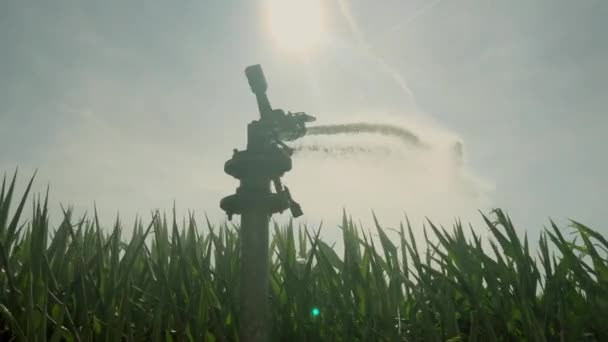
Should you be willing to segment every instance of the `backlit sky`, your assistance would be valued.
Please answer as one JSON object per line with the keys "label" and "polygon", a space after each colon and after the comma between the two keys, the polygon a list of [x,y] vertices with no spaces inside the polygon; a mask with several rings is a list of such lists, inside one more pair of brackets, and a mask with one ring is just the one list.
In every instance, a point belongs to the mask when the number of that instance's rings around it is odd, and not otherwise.
{"label": "backlit sky", "polygon": [[[447,224],[452,216],[470,217],[494,207],[503,207],[522,228],[537,232],[551,217],[560,222],[571,217],[608,234],[603,217],[608,197],[608,143],[608,38],[608,3],[601,0],[484,1],[480,0],[408,1],[322,0],[322,29],[311,19],[309,32],[299,17],[293,34],[322,31],[317,45],[294,54],[273,37],[293,29],[269,30],[266,1],[18,1],[0,1],[0,170],[10,173],[19,165],[22,181],[37,168],[36,192],[51,184],[51,205],[71,204],[82,213],[96,202],[101,214],[110,220],[119,209],[129,225],[135,213],[146,215],[154,208],[171,209],[174,199],[182,213],[189,208],[220,221],[219,199],[234,192],[237,185],[222,169],[233,148],[244,148],[246,124],[259,114],[243,72],[246,66],[260,63],[265,70],[271,102],[277,107],[317,115],[319,122],[401,120],[423,139],[439,143],[453,138],[464,142],[467,175],[475,185],[463,191],[436,170],[443,164],[441,157],[413,157],[407,161],[329,160],[317,157],[294,159],[294,170],[285,178],[308,214],[306,222],[336,221],[346,205],[355,218],[368,219],[373,208],[393,226],[405,211],[414,217],[437,217]],[[382,138],[366,137],[350,142],[383,144]],[[432,172],[417,171],[417,165],[427,162]],[[484,192],[482,197],[467,197],[467,191]]]}

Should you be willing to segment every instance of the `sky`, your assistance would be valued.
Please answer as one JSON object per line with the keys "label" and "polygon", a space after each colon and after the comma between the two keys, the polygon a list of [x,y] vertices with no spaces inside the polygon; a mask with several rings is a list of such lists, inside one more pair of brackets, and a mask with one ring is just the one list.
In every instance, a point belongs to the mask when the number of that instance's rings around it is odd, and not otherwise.
{"label": "sky", "polygon": [[[60,204],[73,206],[78,213],[91,212],[94,203],[108,225],[119,212],[127,227],[137,214],[147,218],[153,208],[170,211],[174,202],[181,215],[192,209],[200,218],[206,213],[215,223],[224,219],[218,200],[234,192],[238,184],[222,171],[234,148],[245,148],[247,123],[259,115],[243,71],[247,65],[262,64],[269,86],[268,94],[274,107],[316,115],[318,124],[358,122],[392,123],[410,130],[434,148],[425,152],[386,137],[367,135],[302,138],[299,145],[352,146],[386,146],[392,156],[305,154],[294,157],[294,168],[284,179],[306,214],[297,221],[316,226],[323,220],[328,238],[337,238],[342,209],[369,226],[373,209],[384,225],[395,226],[407,215],[417,227],[427,217],[448,226],[456,217],[479,224],[479,213],[499,206],[509,213],[520,231],[536,235],[551,218],[563,225],[572,218],[608,234],[602,215],[608,198],[608,154],[603,150],[607,140],[608,42],[606,38],[608,3],[601,0],[484,1],[480,0],[406,1],[321,0],[311,14],[305,7],[294,14],[276,1],[186,0],[175,3],[156,1],[0,1],[0,171],[10,174],[19,166],[20,186],[37,169],[34,192],[43,192],[49,184],[51,207],[58,216]],[[464,144],[464,165],[456,166],[448,151],[456,140]]]}

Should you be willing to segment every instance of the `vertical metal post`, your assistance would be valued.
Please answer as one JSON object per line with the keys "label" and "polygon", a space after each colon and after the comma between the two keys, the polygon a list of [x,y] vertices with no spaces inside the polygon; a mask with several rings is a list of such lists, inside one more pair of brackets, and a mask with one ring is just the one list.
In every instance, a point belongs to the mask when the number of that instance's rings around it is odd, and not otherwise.
{"label": "vertical metal post", "polygon": [[240,341],[247,342],[264,342],[269,341],[269,316],[268,295],[269,259],[268,247],[269,241],[269,214],[254,210],[243,212],[241,219],[241,235],[240,312],[240,329],[239,333]]}

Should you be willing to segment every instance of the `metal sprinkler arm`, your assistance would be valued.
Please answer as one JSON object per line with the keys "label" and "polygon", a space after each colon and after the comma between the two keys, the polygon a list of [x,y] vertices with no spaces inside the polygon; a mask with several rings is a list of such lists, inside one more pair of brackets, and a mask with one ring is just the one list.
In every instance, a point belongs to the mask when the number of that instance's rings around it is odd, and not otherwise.
{"label": "metal sprinkler arm", "polygon": [[267,83],[264,74],[260,65],[253,65],[246,68],[245,71],[251,90],[255,94],[261,118],[263,119],[271,114],[272,110],[269,100],[266,94],[267,88]]}

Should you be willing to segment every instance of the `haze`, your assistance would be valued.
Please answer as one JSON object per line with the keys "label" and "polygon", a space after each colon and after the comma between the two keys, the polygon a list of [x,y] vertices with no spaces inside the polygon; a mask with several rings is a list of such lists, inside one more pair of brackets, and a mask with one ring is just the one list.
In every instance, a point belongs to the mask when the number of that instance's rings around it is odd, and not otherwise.
{"label": "haze", "polygon": [[[384,147],[392,156],[361,154],[342,156],[324,153],[305,153],[294,158],[294,169],[284,179],[307,214],[302,221],[316,225],[323,219],[329,237],[339,233],[335,226],[344,207],[355,218],[370,223],[372,208],[388,226],[395,226],[406,214],[419,226],[424,216],[448,225],[457,215],[467,222],[496,206],[505,209],[522,230],[535,233],[552,218],[562,224],[570,217],[608,234],[601,217],[608,196],[607,117],[608,41],[605,37],[608,5],[605,1],[373,1],[319,0],[318,7],[299,10],[298,21],[284,19],[289,9],[272,12],[273,1],[76,1],[30,2],[9,0],[0,2],[0,170],[10,173],[19,165],[22,184],[38,168],[35,192],[41,192],[49,183],[54,216],[59,214],[59,203],[72,204],[79,214],[92,209],[94,201],[105,222],[110,223],[119,210],[128,227],[137,213],[146,217],[154,207],[170,211],[175,200],[180,215],[192,208],[200,219],[205,211],[215,223],[223,219],[218,200],[234,191],[238,183],[222,172],[233,148],[244,149],[246,124],[257,117],[257,109],[243,72],[247,65],[262,63],[269,85],[269,98],[275,107],[314,114],[319,124],[356,122],[395,123],[410,130],[435,148],[425,153],[390,138],[374,135],[306,137],[297,144],[312,144]],[[450,147],[455,141],[463,142],[465,159],[461,169],[451,158]]]}

